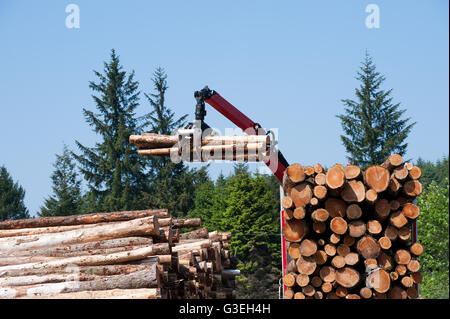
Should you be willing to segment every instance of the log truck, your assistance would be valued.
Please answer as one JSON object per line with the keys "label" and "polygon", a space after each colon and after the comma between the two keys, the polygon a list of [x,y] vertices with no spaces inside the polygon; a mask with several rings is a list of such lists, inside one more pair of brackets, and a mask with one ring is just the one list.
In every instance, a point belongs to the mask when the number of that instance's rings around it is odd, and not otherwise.
{"label": "log truck", "polygon": [[[184,129],[178,129],[178,134],[180,139],[189,139],[195,145],[201,145],[202,132],[211,128],[204,121],[206,114],[206,103],[210,105],[234,124],[241,129],[248,135],[256,135],[271,134],[271,132],[266,132],[259,123],[253,121],[230,103],[217,92],[206,87],[194,93],[194,97],[196,100],[195,121],[188,124]],[[283,175],[289,164],[281,152],[276,147],[271,149],[269,160],[264,162],[281,183],[283,182]],[[281,233],[282,261],[282,275],[286,274],[287,268],[287,252],[286,241]],[[414,244],[417,240],[417,226],[415,221],[412,225],[412,241]],[[282,208],[280,210],[280,230],[282,231],[285,222],[283,216],[284,212]],[[273,146],[277,144],[274,140]]]}

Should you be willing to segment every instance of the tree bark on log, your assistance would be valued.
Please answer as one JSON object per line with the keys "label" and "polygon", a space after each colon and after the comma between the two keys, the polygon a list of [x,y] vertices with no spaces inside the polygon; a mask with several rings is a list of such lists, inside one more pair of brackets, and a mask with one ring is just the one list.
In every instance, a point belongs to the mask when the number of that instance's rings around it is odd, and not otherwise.
{"label": "tree bark on log", "polygon": [[26,286],[4,287],[3,289],[8,291],[7,293],[9,296],[13,290],[14,294],[14,297],[33,296],[39,296],[52,295],[58,293],[65,293],[83,291],[93,291],[100,290],[123,289],[152,288],[158,288],[160,275],[156,264],[147,269],[124,275],[114,275],[88,281],[73,281]]}
{"label": "tree bark on log", "polygon": [[52,295],[48,296],[42,296],[24,297],[21,299],[158,299],[162,296],[159,288],[143,288],[141,289],[116,289],[100,291],[85,291],[69,293],[57,294]]}
{"label": "tree bark on log", "polygon": [[[85,266],[89,266],[106,265],[117,264],[135,260],[143,259],[149,256],[155,255],[156,252],[153,246],[152,246],[129,251],[105,255],[99,255],[87,256],[73,257],[61,259],[44,263],[32,263],[17,265],[13,265],[0,267],[0,276],[14,276],[21,275],[25,272],[32,270],[50,268],[54,268],[63,267],[68,265]],[[165,249],[169,250],[169,244],[161,244]]]}
{"label": "tree bark on log", "polygon": [[95,224],[105,222],[110,222],[125,221],[152,216],[156,216],[161,218],[168,217],[168,213],[167,209],[157,209],[153,210],[129,211],[103,213],[97,213],[80,215],[49,217],[44,217],[31,219],[9,220],[0,222],[0,229],[13,229],[28,228],[45,227],[64,226],[90,224]]}
{"label": "tree bark on log", "polygon": [[154,216],[140,218],[108,225],[103,225],[86,229],[79,229],[57,233],[46,234],[27,236],[0,238],[0,250],[7,252],[56,246],[61,245],[77,244],[96,241],[125,237],[141,235],[159,235],[159,230],[157,220]]}
{"label": "tree bark on log", "polygon": [[[55,275],[61,274],[66,275],[75,271],[80,273],[80,275],[107,276],[111,275],[124,274],[146,269],[149,265],[134,265],[126,264],[122,265],[118,264],[118,265],[87,266],[78,266],[74,268],[71,265],[64,267],[44,268],[30,269],[19,272],[13,273],[10,279],[14,278],[27,277],[35,277],[38,282],[39,278],[44,276],[56,274]],[[1,280],[8,278],[9,274],[7,272],[0,275]],[[159,262],[156,259],[154,262],[155,263]]]}
{"label": "tree bark on log", "polygon": [[181,234],[180,237],[181,240],[192,239],[205,239],[209,238],[209,236],[208,229],[204,227],[203,228]]}
{"label": "tree bark on log", "polygon": [[210,239],[205,239],[203,240],[197,241],[190,243],[180,244],[176,244],[176,245],[172,247],[172,252],[178,252],[189,251],[191,250],[204,248],[211,247],[212,243]]}
{"label": "tree bark on log", "polygon": [[172,228],[183,228],[200,227],[202,224],[202,222],[200,218],[191,218],[189,219],[177,219],[173,220]]}

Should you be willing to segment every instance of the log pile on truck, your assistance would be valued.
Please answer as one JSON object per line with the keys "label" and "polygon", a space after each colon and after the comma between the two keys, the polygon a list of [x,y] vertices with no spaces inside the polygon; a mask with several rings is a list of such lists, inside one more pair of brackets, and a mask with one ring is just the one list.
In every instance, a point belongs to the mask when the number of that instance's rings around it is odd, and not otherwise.
{"label": "log pile on truck", "polygon": [[282,280],[285,287],[284,299],[335,299],[339,298],[354,299],[368,298],[415,299],[418,295],[417,285],[422,279],[418,257],[423,253],[423,247],[418,243],[412,243],[413,231],[412,223],[419,217],[420,209],[414,203],[415,198],[421,194],[422,186],[419,180],[421,173],[420,168],[402,160],[401,155],[393,154],[381,165],[370,166],[364,172],[360,167],[353,165],[344,166],[337,164],[325,171],[322,165],[304,166],[297,164],[290,165],[285,172],[283,182],[285,195],[282,199],[285,223],[283,229],[283,235],[287,242],[288,256],[287,271]]}
{"label": "log pile on truck", "polygon": [[[231,298],[235,297],[235,277],[240,272],[231,268],[232,264],[228,248],[231,238],[231,233],[210,232],[205,228],[201,228],[201,220],[197,218],[189,219],[172,219],[165,209],[153,210],[129,211],[2,221],[0,225],[0,298],[40,298],[77,299],[106,298],[118,299],[147,298],[151,299],[162,298],[174,299]],[[183,228],[195,229],[184,233],[179,232]]]}

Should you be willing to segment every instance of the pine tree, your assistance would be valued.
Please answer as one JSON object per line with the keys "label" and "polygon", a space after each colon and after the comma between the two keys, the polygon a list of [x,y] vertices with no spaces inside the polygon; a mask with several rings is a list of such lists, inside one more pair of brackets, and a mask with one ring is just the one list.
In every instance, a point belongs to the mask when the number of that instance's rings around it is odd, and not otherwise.
{"label": "pine tree", "polygon": [[[200,170],[190,169],[182,162],[178,163],[173,163],[170,158],[153,156],[149,158],[148,166],[150,169],[150,187],[149,191],[144,193],[144,200],[151,206],[157,208],[167,208],[172,215],[177,216],[183,216],[194,207],[194,193],[197,186],[209,179],[207,175],[206,167],[201,168]],[[154,93],[145,94],[151,106],[152,110],[148,116],[148,122],[151,132],[159,134],[166,134],[170,135],[175,129],[185,126],[186,122],[187,114],[176,119],[174,112],[166,105],[167,75],[163,69],[159,66],[154,73],[152,80],[154,88]]]}
{"label": "pine tree", "polygon": [[39,215],[42,217],[51,216],[64,216],[78,214],[82,212],[81,180],[78,177],[75,165],[70,152],[66,145],[64,146],[62,155],[56,155],[56,160],[54,164],[55,171],[51,174],[53,194],[49,198],[45,200],[45,204],[41,208]]}
{"label": "pine tree", "polygon": [[202,222],[202,226],[206,227],[210,231],[221,231],[221,221],[223,214],[226,209],[226,188],[217,181],[215,184],[212,180],[208,180],[197,187],[194,194],[194,209],[189,212],[188,217],[197,218],[201,218]]}
{"label": "pine tree", "polygon": [[98,113],[83,108],[83,112],[87,122],[101,138],[100,142],[96,143],[94,147],[87,147],[75,141],[82,154],[72,154],[80,165],[80,170],[87,182],[89,189],[87,196],[88,211],[111,211],[135,209],[142,208],[141,192],[146,189],[145,163],[143,158],[137,155],[136,151],[128,141],[130,134],[141,134],[144,123],[141,118],[136,118],[135,113],[139,100],[138,82],[134,80],[134,70],[129,74],[124,71],[114,50],[112,50],[109,63],[104,63],[103,74],[97,71],[93,71],[98,79],[98,83],[91,81],[89,87],[99,95],[93,95]]}
{"label": "pine tree", "polygon": [[422,177],[419,179],[422,184],[424,190],[434,181],[441,186],[445,186],[444,180],[449,178],[449,157],[448,155],[439,160],[434,163],[430,161],[426,161],[420,158],[417,161],[415,165],[422,169]]}
{"label": "pine tree", "polygon": [[0,221],[4,220],[15,219],[30,218],[28,210],[25,206],[24,201],[25,192],[23,188],[16,182],[14,182],[11,176],[5,167],[1,165],[0,170]]}
{"label": "pine tree", "polygon": [[407,147],[406,139],[415,123],[409,124],[410,118],[402,119],[405,111],[399,109],[400,103],[393,104],[391,95],[392,89],[386,91],[381,88],[381,84],[385,81],[385,77],[376,71],[376,67],[370,56],[366,53],[365,59],[358,73],[357,80],[361,81],[360,87],[356,89],[356,93],[357,100],[346,99],[342,100],[345,106],[345,114],[337,115],[340,120],[345,135],[341,135],[341,139],[349,156],[347,158],[351,163],[365,167],[369,165],[382,163],[390,154],[395,153],[403,155],[406,153]]}
{"label": "pine tree", "polygon": [[[227,186],[226,209],[223,214],[220,227],[222,231],[230,231],[232,235],[230,250],[238,262],[238,267],[243,274],[238,280],[239,289],[237,289],[239,298],[276,298],[278,294],[278,280],[280,273],[276,267],[280,265],[279,253],[280,249],[279,244],[279,222],[277,201],[274,197],[269,185],[264,177],[257,174],[253,177],[246,165],[236,164],[234,174],[227,179]],[[266,272],[266,276],[261,276],[261,268]],[[266,287],[262,291],[260,287]]]}

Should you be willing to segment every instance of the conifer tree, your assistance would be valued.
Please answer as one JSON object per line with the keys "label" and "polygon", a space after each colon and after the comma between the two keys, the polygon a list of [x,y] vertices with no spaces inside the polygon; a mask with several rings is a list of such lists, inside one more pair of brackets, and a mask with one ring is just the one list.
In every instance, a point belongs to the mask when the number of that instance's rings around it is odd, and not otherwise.
{"label": "conifer tree", "polygon": [[[227,179],[226,209],[223,214],[220,227],[222,231],[229,231],[233,234],[230,249],[232,255],[238,259],[238,268],[243,272],[238,281],[238,285],[241,290],[237,289],[239,298],[259,298],[278,297],[278,280],[280,273],[276,267],[280,265],[279,252],[279,241],[280,237],[277,200],[274,196],[265,177],[258,174],[254,176],[248,171],[248,166],[241,164],[237,164],[233,175]],[[266,272],[266,276],[261,276],[261,269]],[[265,286],[265,290],[260,289]]]}
{"label": "conifer tree", "polygon": [[422,176],[419,181],[421,182],[424,190],[434,181],[440,186],[444,186],[445,184],[444,182],[446,178],[449,179],[449,155],[442,157],[442,159],[438,159],[435,163],[430,161],[426,161],[420,158],[417,161],[415,165],[421,168],[422,172]]}
{"label": "conifer tree", "polygon": [[[206,166],[198,170],[194,169],[189,169],[183,162],[177,163],[173,163],[169,157],[160,157],[154,156],[149,158],[148,166],[150,171],[150,190],[144,194],[144,201],[154,208],[167,208],[172,215],[177,216],[183,216],[195,206],[193,199],[196,186],[208,180]],[[171,135],[175,129],[186,126],[187,114],[177,118],[171,108],[166,105],[166,92],[168,88],[167,81],[167,73],[160,67],[154,72],[152,80],[154,89],[154,93],[146,94],[145,95],[151,106],[151,111],[148,116],[148,120],[149,130],[154,133]]]}
{"label": "conifer tree", "polygon": [[345,135],[341,135],[341,139],[349,156],[347,158],[351,163],[365,167],[369,165],[382,163],[390,154],[395,153],[403,155],[406,153],[407,147],[406,139],[412,128],[415,123],[410,123],[410,118],[402,118],[404,114],[405,110],[399,109],[400,103],[393,104],[392,89],[386,91],[381,88],[382,83],[385,81],[385,77],[376,71],[376,67],[368,53],[366,53],[365,59],[358,73],[357,80],[361,81],[360,87],[355,90],[357,100],[346,99],[342,100],[345,106],[345,113],[337,116],[341,121],[341,125],[344,131]]}
{"label": "conifer tree", "polygon": [[15,219],[30,218],[28,210],[24,203],[25,190],[17,183],[19,182],[14,182],[11,176],[5,167],[1,165],[0,170],[0,221],[4,220]]}
{"label": "conifer tree", "polygon": [[114,50],[112,50],[109,62],[105,62],[103,73],[94,70],[99,82],[91,81],[89,86],[97,95],[93,95],[97,112],[83,109],[84,116],[87,122],[100,137],[100,141],[92,147],[85,146],[76,140],[76,144],[82,153],[73,155],[80,165],[80,170],[87,182],[89,189],[87,196],[87,203],[89,203],[89,211],[112,211],[138,209],[142,207],[141,192],[146,189],[145,163],[143,158],[139,156],[129,141],[129,135],[142,133],[143,122],[141,118],[137,118],[135,113],[139,100],[138,82],[134,80],[134,71],[128,74],[124,71]]}
{"label": "conifer tree", "polygon": [[56,160],[54,164],[55,171],[51,174],[53,194],[45,200],[45,204],[41,208],[39,215],[42,217],[53,216],[67,216],[81,213],[82,211],[81,181],[78,176],[75,165],[70,152],[65,144],[61,155],[56,155]]}
{"label": "conifer tree", "polygon": [[189,212],[188,217],[202,218],[202,226],[206,227],[210,231],[221,231],[221,219],[223,218],[223,214],[226,209],[226,187],[220,184],[218,179],[215,184],[212,180],[208,180],[196,188],[194,195],[194,209]]}

